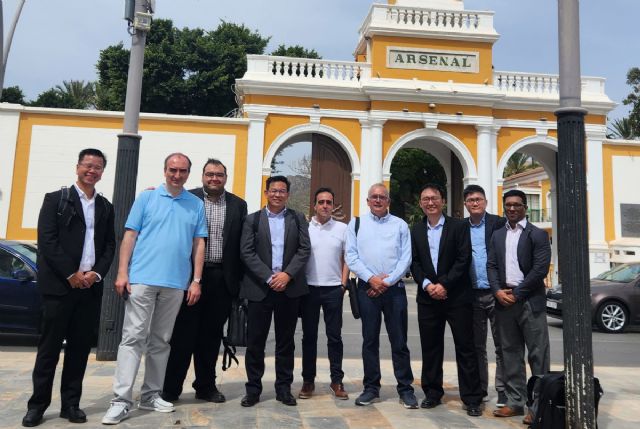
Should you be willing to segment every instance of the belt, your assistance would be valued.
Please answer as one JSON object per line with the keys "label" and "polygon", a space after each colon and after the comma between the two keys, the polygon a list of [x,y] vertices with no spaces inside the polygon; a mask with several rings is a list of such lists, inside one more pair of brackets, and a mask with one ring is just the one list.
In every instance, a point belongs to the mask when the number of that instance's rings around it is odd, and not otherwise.
{"label": "belt", "polygon": [[221,268],[223,267],[223,263],[213,262],[205,262],[204,264],[205,268]]}

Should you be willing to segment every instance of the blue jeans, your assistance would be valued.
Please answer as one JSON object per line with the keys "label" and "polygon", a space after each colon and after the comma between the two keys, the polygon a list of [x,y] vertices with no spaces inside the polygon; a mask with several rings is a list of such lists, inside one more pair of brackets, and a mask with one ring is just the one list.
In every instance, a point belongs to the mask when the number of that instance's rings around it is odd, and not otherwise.
{"label": "blue jeans", "polygon": [[407,344],[408,312],[407,305],[406,288],[393,285],[383,294],[375,298],[370,298],[366,292],[368,286],[366,282],[359,280],[358,289],[358,299],[361,315],[363,340],[362,351],[364,374],[363,384],[364,390],[379,393],[381,375],[379,353],[379,339],[382,316],[384,314],[384,320],[392,351],[392,361],[397,384],[397,393],[413,392],[412,384],[414,380],[410,363],[410,354]]}
{"label": "blue jeans", "polygon": [[343,352],[343,344],[341,334],[342,320],[343,291],[341,286],[313,286],[309,285],[310,293],[302,298],[301,306],[302,310],[302,325],[303,331],[302,346],[303,350],[302,357],[302,376],[304,381],[313,382],[316,375],[318,328],[321,307],[323,312],[326,331],[328,356],[330,367],[331,383],[342,383],[344,375],[342,368]]}

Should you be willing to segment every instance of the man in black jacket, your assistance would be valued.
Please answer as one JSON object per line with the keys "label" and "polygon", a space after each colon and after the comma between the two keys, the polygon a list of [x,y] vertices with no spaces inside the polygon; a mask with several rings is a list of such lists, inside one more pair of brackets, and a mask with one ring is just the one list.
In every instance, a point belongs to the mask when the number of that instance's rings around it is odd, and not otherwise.
{"label": "man in black jacket", "polygon": [[218,403],[225,402],[225,397],[217,388],[215,382],[215,369],[223,334],[223,327],[229,317],[232,301],[239,294],[239,284],[243,271],[243,265],[240,259],[240,240],[243,222],[247,214],[247,205],[244,200],[225,190],[227,178],[226,166],[217,159],[208,159],[203,168],[202,182],[203,186],[189,191],[204,201],[208,230],[205,253],[205,262],[202,280],[202,293],[199,301],[194,305],[183,304],[177,317],[171,341],[171,351],[167,366],[162,395],[164,399],[170,402],[178,400],[183,388],[183,384],[193,355],[195,379],[192,385],[197,399]]}
{"label": "man in black jacket", "polygon": [[38,287],[42,295],[43,307],[42,331],[33,372],[33,393],[28,403],[28,411],[22,421],[23,426],[32,427],[40,424],[44,413],[51,401],[53,381],[63,341],[67,340],[61,381],[61,407],[60,416],[74,423],[86,423],[86,415],[79,407],[83,379],[98,320],[102,291],[102,281],[110,268],[115,249],[114,220],[114,210],[110,202],[96,192],[95,185],[101,179],[107,159],[99,149],[85,149],[80,152],[76,168],[77,182],[70,187],[46,194],[38,219]]}
{"label": "man in black jacket", "polygon": [[460,396],[468,415],[476,417],[482,414],[481,406],[482,394],[473,339],[470,334],[472,327],[471,285],[469,275],[469,266],[471,258],[471,248],[469,226],[465,221],[443,215],[443,209],[446,202],[444,188],[435,184],[428,184],[423,187],[420,197],[420,205],[425,215],[422,222],[415,224],[411,229],[412,249],[412,261],[411,270],[418,287],[417,301],[418,305],[418,319],[422,352],[422,368],[421,383],[425,396],[421,408],[433,408],[440,404],[443,394],[443,363],[445,323],[449,322],[455,345]]}
{"label": "man in black jacket", "polygon": [[495,348],[496,363],[495,386],[498,396],[496,403],[497,407],[503,407],[506,403],[506,396],[504,392],[503,363],[499,337],[495,320],[495,299],[488,280],[486,264],[489,244],[494,231],[504,227],[506,219],[486,212],[487,201],[484,189],[478,185],[472,185],[466,187],[463,192],[465,206],[470,216],[464,220],[469,220],[472,250],[472,259],[470,270],[473,293],[473,335],[478,362],[480,378],[483,392],[483,400],[488,401],[488,363],[486,346],[487,340],[487,321],[489,321]]}

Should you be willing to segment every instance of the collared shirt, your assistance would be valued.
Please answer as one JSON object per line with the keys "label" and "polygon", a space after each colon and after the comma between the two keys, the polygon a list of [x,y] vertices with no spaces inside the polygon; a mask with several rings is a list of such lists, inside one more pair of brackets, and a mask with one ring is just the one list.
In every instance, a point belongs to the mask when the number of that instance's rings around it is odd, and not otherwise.
{"label": "collared shirt", "polygon": [[82,206],[85,224],[85,235],[82,256],[80,262],[79,271],[84,272],[91,271],[95,263],[95,246],[94,242],[95,228],[95,214],[96,190],[90,199],[75,183],[74,186],[79,195]]}
{"label": "collared shirt", "polygon": [[[436,225],[432,227],[427,220],[427,232],[429,248],[432,262],[434,269],[437,274],[440,243],[443,229],[445,218],[442,214]],[[428,285],[432,283],[429,279],[425,278],[422,286],[424,290]]]}
{"label": "collared shirt", "polygon": [[204,204],[202,200],[186,190],[174,197],[167,191],[164,183],[154,190],[144,191],[135,199],[124,228],[137,231],[138,235],[131,259],[129,271],[130,283],[173,288],[187,290],[192,267],[193,238],[199,237],[206,238],[208,233],[204,210]]}
{"label": "collared shirt", "polygon": [[272,249],[272,272],[275,273],[281,272],[283,267],[283,262],[285,238],[285,223],[286,207],[280,213],[272,213],[266,206],[265,209],[269,223]]}
{"label": "collared shirt", "polygon": [[472,253],[471,276],[473,288],[478,289],[489,289],[489,285],[486,266],[487,260],[487,253],[485,236],[486,230],[486,213],[484,214],[479,224],[473,224],[471,217],[469,218],[472,249]]}
{"label": "collared shirt", "polygon": [[383,274],[389,275],[383,280],[390,285],[397,284],[401,287],[405,286],[401,281],[408,270],[411,260],[411,246],[408,226],[405,221],[393,215],[389,214],[379,218],[369,211],[368,213],[360,218],[360,227],[356,238],[355,229],[355,219],[351,220],[348,227],[347,238],[346,262],[349,267],[360,279],[367,281],[373,276]]}
{"label": "collared shirt", "polygon": [[511,228],[509,222],[506,223],[507,232],[505,246],[505,268],[506,284],[510,287],[517,287],[524,279],[524,275],[520,269],[517,255],[518,242],[524,228],[526,228],[527,222],[526,218],[518,222],[515,228]]}
{"label": "collared shirt", "polygon": [[207,245],[205,251],[205,262],[223,263],[223,231],[226,213],[226,200],[224,191],[215,202],[209,199],[206,191],[203,187],[203,191],[205,196],[204,200],[205,212],[208,228],[208,236]]}
{"label": "collared shirt", "polygon": [[306,267],[307,284],[315,286],[337,286],[342,284],[342,274],[343,256],[345,247],[347,224],[330,219],[322,225],[314,216],[309,224],[309,233],[311,245],[310,257]]}

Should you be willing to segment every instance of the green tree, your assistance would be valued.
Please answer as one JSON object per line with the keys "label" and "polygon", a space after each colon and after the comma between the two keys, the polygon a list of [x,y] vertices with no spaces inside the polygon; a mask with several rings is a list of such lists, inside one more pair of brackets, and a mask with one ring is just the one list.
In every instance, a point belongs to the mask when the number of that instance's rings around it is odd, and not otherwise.
{"label": "green tree", "polygon": [[18,104],[26,104],[25,98],[24,94],[22,90],[19,86],[8,87],[3,89],[0,99],[0,102],[4,102]]}
{"label": "green tree", "polygon": [[539,164],[530,156],[520,152],[516,152],[511,156],[506,165],[503,173],[503,177],[507,177],[509,176],[527,171],[527,170],[539,167]]}
{"label": "green tree", "polygon": [[627,84],[632,87],[632,92],[623,100],[623,104],[632,106],[631,112],[629,114],[629,120],[631,127],[634,136],[640,136],[640,68],[634,67],[627,72]]}
{"label": "green tree", "polygon": [[38,95],[37,99],[29,104],[33,106],[78,109],[91,109],[95,108],[95,98],[96,100],[95,85],[93,82],[85,82],[82,80],[71,80],[69,81],[63,81],[63,85],[56,85],[55,87],[45,91]]}
{"label": "green tree", "polygon": [[300,45],[290,46],[286,46],[282,43],[278,48],[271,53],[271,55],[278,56],[290,57],[299,58],[322,59],[322,57],[313,49],[309,50]]}
{"label": "green tree", "polygon": [[[232,89],[236,79],[242,77],[246,70],[246,54],[262,54],[269,40],[244,26],[222,21],[214,31],[206,31],[202,29],[176,29],[170,19],[154,20],[147,39],[143,76],[141,111],[163,113],[203,115],[225,115],[236,107],[235,95]],[[102,50],[97,65],[99,78],[97,93],[97,105],[99,109],[124,110],[129,52],[120,44]]]}
{"label": "green tree", "polygon": [[446,188],[447,182],[446,173],[436,158],[421,149],[411,148],[399,150],[393,160],[390,170],[391,174],[390,187],[391,201],[390,212],[395,215],[404,219],[410,224],[416,223],[424,216],[419,204],[419,194],[422,187],[428,183],[437,183]]}
{"label": "green tree", "polygon": [[607,138],[622,139],[635,139],[636,137],[630,120],[627,116],[623,118],[617,119],[609,123],[608,128]]}

